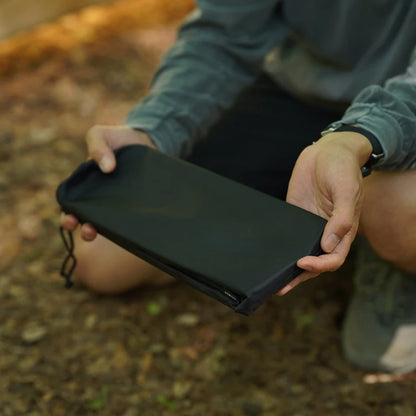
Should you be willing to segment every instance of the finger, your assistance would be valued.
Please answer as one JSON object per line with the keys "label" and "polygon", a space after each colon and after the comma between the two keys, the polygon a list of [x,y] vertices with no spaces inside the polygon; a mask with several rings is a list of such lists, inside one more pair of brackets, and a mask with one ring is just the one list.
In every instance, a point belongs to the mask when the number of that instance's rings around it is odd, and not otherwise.
{"label": "finger", "polygon": [[312,273],[316,273],[331,272],[336,270],[342,266],[348,254],[351,244],[351,239],[348,234],[338,245],[335,250],[331,253],[318,256],[307,256],[302,258],[297,262],[297,266],[307,271]]}
{"label": "finger", "polygon": [[81,226],[81,238],[86,241],[92,241],[96,238],[97,234],[97,232],[95,228],[90,224],[88,223],[86,223]]}
{"label": "finger", "polygon": [[276,293],[276,295],[281,296],[285,295],[286,294],[301,283],[305,281],[315,277],[319,275],[320,274],[305,271],[298,276],[285,286]]}
{"label": "finger", "polygon": [[106,138],[105,129],[99,126],[93,126],[88,132],[86,138],[87,145],[89,157],[96,161],[104,173],[108,173],[114,170],[116,166],[116,160],[112,149],[108,143]]}
{"label": "finger", "polygon": [[72,231],[71,232],[75,230],[79,223],[78,219],[75,216],[66,214],[62,212],[60,220],[62,227],[68,231]]}
{"label": "finger", "polygon": [[329,272],[334,271],[341,267],[344,261],[343,256],[333,253],[329,254],[325,254],[318,257],[311,256],[307,256],[299,260],[297,266],[312,273],[318,273]]}

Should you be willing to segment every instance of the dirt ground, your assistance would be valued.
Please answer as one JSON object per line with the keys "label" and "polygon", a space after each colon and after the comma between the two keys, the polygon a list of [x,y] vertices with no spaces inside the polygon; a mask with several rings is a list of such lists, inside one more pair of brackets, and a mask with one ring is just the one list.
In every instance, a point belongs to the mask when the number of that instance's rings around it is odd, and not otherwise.
{"label": "dirt ground", "polygon": [[250,318],[240,316],[213,300],[182,284],[160,289],[148,288],[115,297],[101,296],[79,290],[66,290],[58,273],[64,254],[58,231],[59,210],[54,195],[56,187],[85,157],[84,134],[90,125],[122,123],[131,106],[144,94],[159,56],[173,40],[178,20],[190,7],[190,1],[129,0],[89,9],[0,44],[0,416],[34,415],[206,416],[297,416],[346,415],[416,416],[416,372],[402,377],[367,373],[354,368],[343,359],[340,349],[340,328],[345,307],[352,289],[350,276],[353,270],[351,260],[340,272],[326,275],[297,289],[285,297],[271,299]]}

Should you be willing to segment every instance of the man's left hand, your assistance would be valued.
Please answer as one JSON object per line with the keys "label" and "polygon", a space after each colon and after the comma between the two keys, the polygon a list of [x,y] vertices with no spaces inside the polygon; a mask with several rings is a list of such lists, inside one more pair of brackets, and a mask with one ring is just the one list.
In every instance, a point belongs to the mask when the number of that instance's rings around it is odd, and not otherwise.
{"label": "man's left hand", "polygon": [[335,132],[326,135],[313,145],[307,147],[300,155],[291,176],[287,197],[287,202],[316,214],[328,220],[321,241],[321,246],[325,254],[318,256],[307,256],[298,260],[297,265],[305,271],[278,292],[279,296],[285,294],[300,283],[324,272],[337,270],[344,263],[358,229],[363,193],[361,168],[367,161],[372,151],[371,144],[365,136],[354,132]]}

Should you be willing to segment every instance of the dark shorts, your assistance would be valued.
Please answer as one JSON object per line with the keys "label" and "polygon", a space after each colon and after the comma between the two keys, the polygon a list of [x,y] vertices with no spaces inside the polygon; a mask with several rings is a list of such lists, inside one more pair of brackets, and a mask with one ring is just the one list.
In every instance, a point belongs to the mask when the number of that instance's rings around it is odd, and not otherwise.
{"label": "dark shorts", "polygon": [[198,165],[272,195],[281,199],[285,199],[289,180],[296,160],[301,151],[319,137],[319,133],[330,123],[339,119],[340,114],[318,108],[300,101],[284,92],[266,75],[262,75],[255,83],[241,94],[234,104],[210,130],[208,136],[197,145],[188,160]]}

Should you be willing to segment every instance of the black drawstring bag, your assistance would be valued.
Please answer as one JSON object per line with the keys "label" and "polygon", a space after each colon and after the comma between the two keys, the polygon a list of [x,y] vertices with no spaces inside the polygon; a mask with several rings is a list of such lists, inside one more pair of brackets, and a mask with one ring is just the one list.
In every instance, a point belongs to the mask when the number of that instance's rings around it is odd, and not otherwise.
{"label": "black drawstring bag", "polygon": [[[182,160],[167,156],[146,146],[132,145],[116,151],[117,169],[109,174],[103,174],[93,160],[81,164],[75,172],[58,187],[57,198],[64,212],[74,214],[80,221],[92,223],[99,233],[150,263],[218,300],[240,313],[247,315],[303,271],[296,266],[297,260],[306,255],[321,255],[320,241],[326,221],[320,217]],[[73,253],[69,253],[62,271],[70,287],[70,277],[75,261]],[[67,247],[73,248],[70,239],[66,239]]]}

